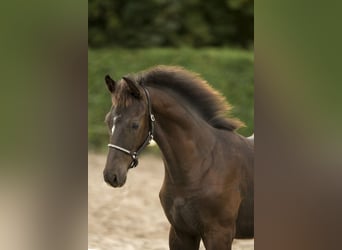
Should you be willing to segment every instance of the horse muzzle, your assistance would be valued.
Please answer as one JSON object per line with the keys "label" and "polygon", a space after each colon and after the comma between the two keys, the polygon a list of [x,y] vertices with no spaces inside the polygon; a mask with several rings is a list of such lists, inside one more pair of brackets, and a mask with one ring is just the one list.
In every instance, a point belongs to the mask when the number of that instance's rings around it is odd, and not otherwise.
{"label": "horse muzzle", "polygon": [[104,179],[105,182],[111,186],[115,188],[117,187],[121,187],[125,184],[127,176],[127,175],[111,173],[110,171],[106,171],[106,169],[103,173]]}

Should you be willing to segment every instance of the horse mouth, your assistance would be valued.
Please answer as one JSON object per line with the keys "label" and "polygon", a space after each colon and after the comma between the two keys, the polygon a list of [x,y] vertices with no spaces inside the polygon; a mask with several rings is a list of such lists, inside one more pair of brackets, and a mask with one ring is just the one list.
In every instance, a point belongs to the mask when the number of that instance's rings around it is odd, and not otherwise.
{"label": "horse mouth", "polygon": [[118,188],[122,187],[125,183],[121,184],[110,183],[106,182],[107,185],[114,188]]}

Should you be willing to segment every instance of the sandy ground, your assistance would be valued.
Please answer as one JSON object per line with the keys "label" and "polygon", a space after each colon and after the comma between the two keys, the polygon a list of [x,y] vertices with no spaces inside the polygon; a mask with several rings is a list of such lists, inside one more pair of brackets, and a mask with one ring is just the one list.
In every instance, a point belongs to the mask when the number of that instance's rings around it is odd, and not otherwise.
{"label": "sandy ground", "polygon": [[[130,170],[127,177],[127,181],[124,187],[115,189],[104,183],[102,173],[106,159],[105,155],[99,155],[90,153],[88,156],[88,248],[100,250],[168,250],[168,236],[169,224],[163,212],[158,196],[163,178],[164,172],[162,161],[158,157],[147,155],[143,155],[139,161],[139,165],[136,169]],[[250,250],[254,249],[254,240],[234,240],[233,246],[233,250]],[[201,250],[205,249],[201,243]]]}

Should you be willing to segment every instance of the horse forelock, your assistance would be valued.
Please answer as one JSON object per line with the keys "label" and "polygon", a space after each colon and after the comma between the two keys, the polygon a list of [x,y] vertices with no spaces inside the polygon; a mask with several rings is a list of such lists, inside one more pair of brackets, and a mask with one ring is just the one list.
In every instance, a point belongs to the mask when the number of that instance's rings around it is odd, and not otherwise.
{"label": "horse forelock", "polygon": [[136,78],[139,83],[148,86],[168,89],[177,92],[183,101],[189,102],[193,108],[200,114],[202,118],[212,126],[219,129],[224,129],[232,131],[244,125],[241,121],[235,118],[228,118],[227,116],[232,107],[219,92],[215,90],[203,79],[198,74],[185,70],[184,68],[176,66],[167,66],[159,65],[161,66],[154,67],[146,71],[141,72],[137,74]]}
{"label": "horse forelock", "polygon": [[134,98],[130,92],[128,87],[124,82],[123,80],[122,80],[118,82],[118,83],[113,96],[113,104],[117,109],[126,108],[132,104],[135,100],[137,98]]}

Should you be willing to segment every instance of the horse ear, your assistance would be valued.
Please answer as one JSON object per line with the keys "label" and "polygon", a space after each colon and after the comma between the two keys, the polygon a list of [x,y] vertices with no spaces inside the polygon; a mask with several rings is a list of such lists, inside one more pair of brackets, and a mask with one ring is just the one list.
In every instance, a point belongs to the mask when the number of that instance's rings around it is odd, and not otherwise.
{"label": "horse ear", "polygon": [[112,94],[115,90],[115,86],[116,82],[108,75],[106,75],[105,77],[105,81],[108,89]]}
{"label": "horse ear", "polygon": [[131,78],[127,76],[124,76],[123,78],[127,84],[129,88],[131,93],[134,97],[139,98],[140,96],[140,91],[138,85],[135,80],[134,80]]}

